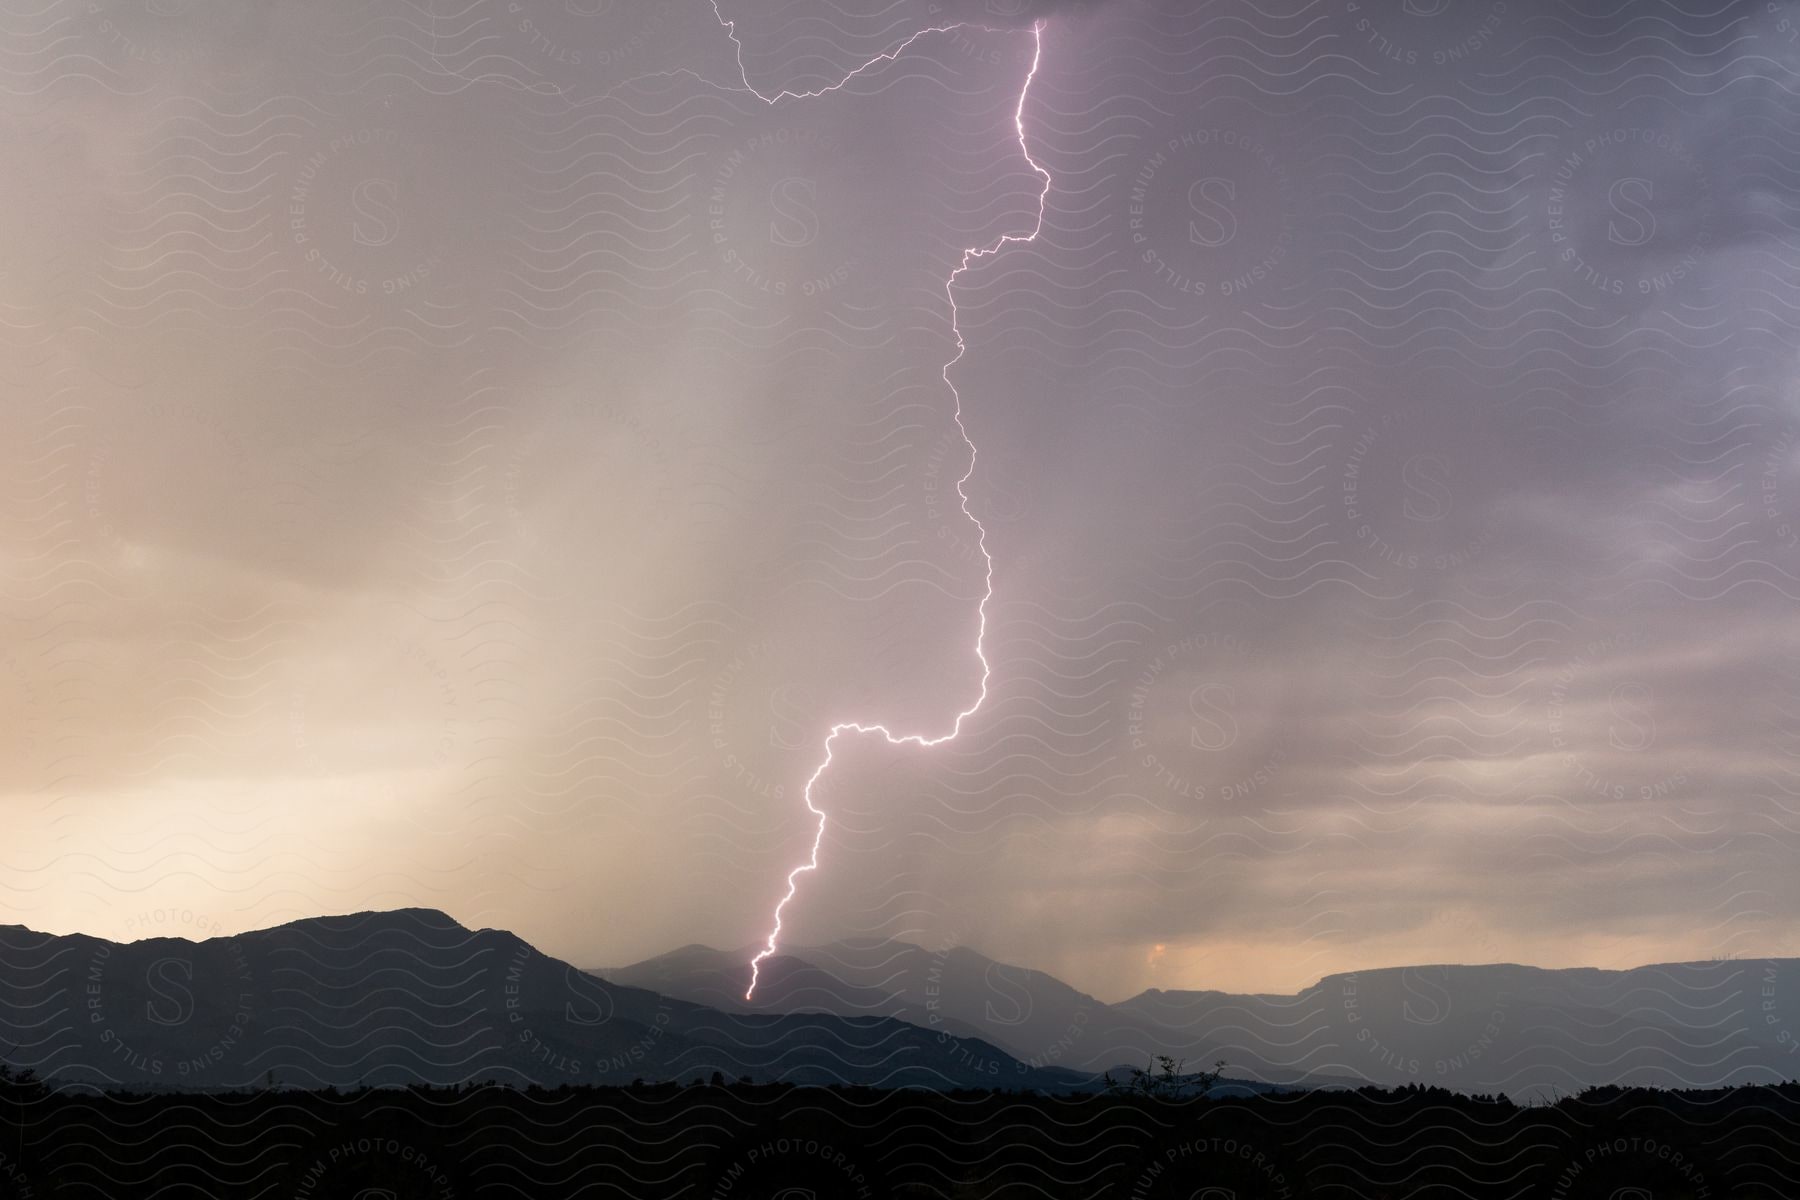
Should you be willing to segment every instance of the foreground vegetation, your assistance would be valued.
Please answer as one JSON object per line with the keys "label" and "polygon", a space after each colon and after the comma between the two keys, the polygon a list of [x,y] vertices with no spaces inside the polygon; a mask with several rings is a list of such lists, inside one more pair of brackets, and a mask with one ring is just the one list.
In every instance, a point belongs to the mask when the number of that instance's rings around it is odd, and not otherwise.
{"label": "foreground vegetation", "polygon": [[1426,1197],[1675,1200],[1800,1196],[1800,1084],[1680,1093],[1602,1088],[1538,1107],[1417,1087],[1224,1099],[1123,1093],[1061,1097],[999,1092],[934,1092],[739,1084],[515,1090],[492,1086],[341,1091],[270,1090],[211,1094],[52,1094],[30,1081],[0,1075],[0,1197],[262,1197],[304,1200],[431,1200],[483,1196],[845,1200],[849,1198],[978,1197],[1210,1200],[1303,1197],[1385,1200]]}

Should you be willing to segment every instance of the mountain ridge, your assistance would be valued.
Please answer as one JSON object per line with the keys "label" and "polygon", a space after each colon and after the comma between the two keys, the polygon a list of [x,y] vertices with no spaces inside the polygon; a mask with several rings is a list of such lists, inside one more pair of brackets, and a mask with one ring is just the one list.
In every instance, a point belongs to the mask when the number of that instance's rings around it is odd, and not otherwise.
{"label": "mountain ridge", "polygon": [[623,1083],[640,1078],[691,1082],[715,1076],[816,1084],[842,1083],[935,1088],[1010,1086],[1072,1091],[1092,1084],[1084,1074],[1026,1067],[985,1041],[947,1037],[876,1013],[846,1019],[825,1014],[727,1013],[634,986],[601,980],[541,952],[508,930],[469,929],[438,909],[409,908],[303,918],[268,928],[199,939],[157,936],[126,942],[0,926],[0,1038],[12,1066],[34,1070],[57,1086],[96,1088],[193,1088],[500,1083],[541,1085]]}
{"label": "mountain ridge", "polygon": [[[1299,997],[1334,980],[1414,970],[1503,968],[1565,974],[1584,972],[1612,976],[1664,968],[1707,967],[1729,963],[1800,962],[1800,958],[1773,956],[1664,960],[1656,960],[1628,967],[1569,966],[1557,967],[1510,961],[1407,963],[1327,973],[1293,992],[1270,991],[1239,993],[1217,988],[1146,988],[1113,1002],[1095,999],[1095,1003],[1118,1007],[1148,996],[1170,995],[1197,996],[1209,995],[1250,996],[1272,1000]],[[897,939],[849,939],[782,950],[775,955],[803,959],[807,954],[862,941],[930,954],[970,953],[1011,970],[1036,974],[1055,979],[1077,992],[1081,990],[1047,971],[995,959],[970,946],[958,945],[944,952],[933,952],[918,943]],[[633,971],[645,966],[697,952],[727,960],[742,957],[747,975],[749,958],[762,948],[756,945],[724,950],[704,943],[691,943],[629,964],[581,968],[595,975]]]}
{"label": "mountain ridge", "polygon": [[1603,1084],[1697,1087],[1781,1081],[1800,1074],[1800,959],[1711,959],[1623,968],[1547,968],[1521,964],[1427,964],[1334,973],[1293,994],[1153,988],[1108,1005],[1046,973],[991,959],[964,945],[931,950],[908,941],[863,938],[787,949],[763,962],[762,984],[747,1002],[748,954],[693,943],[626,967],[580,970],[502,929],[467,927],[440,909],[412,907],[300,918],[257,930],[199,938],[159,934],[128,942],[0,925],[0,1032],[12,1061],[74,1086],[215,1086],[505,1082],[550,1085],[712,1077],[912,1087],[1093,1088],[1097,1075],[1167,1053],[1196,1067],[1223,1060],[1231,1076],[1264,1087],[1332,1087],[1430,1082],[1469,1092],[1533,1096]]}
{"label": "mountain ridge", "polygon": [[[1422,964],[1333,973],[1292,994],[1151,988],[1116,1003],[1106,1004],[1046,973],[993,960],[963,946],[933,952],[899,940],[792,947],[767,963],[755,1002],[741,1001],[746,968],[728,953],[701,947],[677,961],[655,960],[658,987],[671,994],[751,1011],[880,1012],[949,1034],[988,1039],[1023,1062],[1099,1072],[1166,1053],[1200,1065],[1223,1059],[1233,1075],[1281,1086],[1386,1086],[1426,1081],[1474,1093],[1532,1097],[1605,1084],[1692,1087],[1782,1081],[1800,1074],[1800,959],[1712,959],[1624,968],[1553,968],[1514,963]],[[639,983],[641,963],[611,973],[620,982]]]}

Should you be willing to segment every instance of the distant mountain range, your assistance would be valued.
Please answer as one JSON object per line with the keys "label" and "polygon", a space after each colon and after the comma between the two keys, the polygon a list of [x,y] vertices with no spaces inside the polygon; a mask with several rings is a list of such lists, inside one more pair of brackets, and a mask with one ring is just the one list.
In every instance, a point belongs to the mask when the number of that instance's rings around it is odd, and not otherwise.
{"label": "distant mountain range", "polygon": [[207,1088],[447,1084],[484,1080],[549,1085],[724,1078],[947,1088],[993,1084],[1067,1091],[1092,1082],[1077,1072],[1023,1066],[999,1048],[972,1038],[954,1038],[885,1016],[728,1012],[591,975],[540,953],[511,932],[467,929],[440,911],[409,909],[303,920],[274,928],[198,942],[163,937],[124,944],[0,925],[0,1061],[33,1070],[59,1086]]}
{"label": "distant mountain range", "polygon": [[1656,965],[1627,970],[1547,969],[1515,965],[1401,967],[1333,975],[1293,995],[1250,995],[1211,991],[1149,991],[1121,1003],[1107,1005],[1044,973],[1000,963],[961,946],[936,952],[902,942],[849,941],[791,950],[764,962],[754,1003],[744,1003],[747,952],[693,946],[599,975],[731,1012],[805,1012],[884,1017],[996,1045],[1028,1068],[1053,1066],[1091,1072],[1169,1052],[1196,1067],[1224,1059],[1230,1075],[1277,1084],[1308,1086],[1435,1084],[1470,1093],[1550,1096],[1604,1083],[1686,1088],[1800,1079],[1800,959],[1732,960]]}
{"label": "distant mountain range", "polygon": [[1292,996],[1155,990],[1109,1006],[1044,973],[996,962],[962,946],[935,951],[898,941],[848,941],[787,951],[765,961],[755,1001],[744,1001],[748,954],[691,946],[626,967],[585,971],[544,955],[510,932],[468,929],[435,910],[409,909],[302,921],[202,943],[165,937],[124,944],[0,925],[0,1060],[66,1086],[186,1088],[451,1084],[488,1080],[547,1085],[726,1079],[927,1088],[994,1087],[1065,1091],[1098,1087],[1097,1073],[1171,1053],[1196,1070],[1223,1058],[1234,1091],[1423,1082],[1472,1092],[1546,1096],[1604,1083],[1691,1087],[1779,1081],[1800,1075],[1800,960],[1719,961],[1609,970],[1547,970],[1513,965],[1408,967],[1331,976]]}

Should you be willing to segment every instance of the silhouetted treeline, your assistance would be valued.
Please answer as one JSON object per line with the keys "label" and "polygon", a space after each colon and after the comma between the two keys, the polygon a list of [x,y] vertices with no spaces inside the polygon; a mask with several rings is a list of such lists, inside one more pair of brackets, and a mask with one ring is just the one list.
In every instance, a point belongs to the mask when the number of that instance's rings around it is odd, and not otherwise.
{"label": "silhouetted treeline", "polygon": [[372,1200],[480,1197],[772,1200],[932,1197],[1218,1200],[1300,1197],[1388,1200],[1429,1197],[1677,1200],[1800,1196],[1800,1084],[1680,1093],[1605,1088],[1536,1108],[1420,1087],[1172,1102],[1102,1095],[1051,1097],[1028,1093],[894,1091],[735,1084],[518,1091],[497,1087],[168,1094],[59,1095],[10,1079],[0,1120],[0,1197],[201,1197]]}

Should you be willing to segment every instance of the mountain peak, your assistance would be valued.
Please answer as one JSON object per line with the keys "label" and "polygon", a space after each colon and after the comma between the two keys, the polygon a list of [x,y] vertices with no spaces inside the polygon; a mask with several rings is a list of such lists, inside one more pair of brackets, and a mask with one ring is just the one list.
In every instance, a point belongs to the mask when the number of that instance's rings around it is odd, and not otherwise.
{"label": "mountain peak", "polygon": [[299,925],[333,924],[402,925],[428,925],[436,927],[468,928],[441,909],[413,906],[390,909],[366,910],[344,914],[331,914],[300,918],[272,928],[283,928]]}

